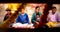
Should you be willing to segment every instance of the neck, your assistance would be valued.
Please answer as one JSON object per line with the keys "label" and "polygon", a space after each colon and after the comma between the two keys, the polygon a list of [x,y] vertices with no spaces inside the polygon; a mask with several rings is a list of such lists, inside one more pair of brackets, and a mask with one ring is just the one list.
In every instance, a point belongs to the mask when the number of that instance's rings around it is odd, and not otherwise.
{"label": "neck", "polygon": [[38,13],[40,12],[35,12]]}
{"label": "neck", "polygon": [[20,13],[23,14],[25,13]]}

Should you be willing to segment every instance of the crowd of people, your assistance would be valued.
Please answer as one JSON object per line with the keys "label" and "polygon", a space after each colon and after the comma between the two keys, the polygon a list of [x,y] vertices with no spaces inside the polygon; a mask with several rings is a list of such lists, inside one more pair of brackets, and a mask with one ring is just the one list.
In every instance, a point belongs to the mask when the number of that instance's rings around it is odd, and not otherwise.
{"label": "crowd of people", "polygon": [[[60,17],[56,11],[57,10],[56,7],[52,7],[51,11],[53,12],[50,12],[47,18],[48,24],[47,22],[47,26],[52,27],[57,23],[59,23],[60,21]],[[23,7],[21,12],[18,16],[16,20],[16,23],[20,23],[21,25],[24,24],[31,24],[29,22],[29,18],[27,13],[25,13],[25,7],[24,9]],[[34,27],[36,25],[34,24],[39,24],[39,23],[41,19],[42,13],[40,13],[40,7],[38,6],[36,6],[35,11],[32,16],[31,21]],[[4,21],[8,19],[10,16],[12,14],[10,9],[6,9],[7,13],[4,18]],[[9,25],[12,27],[13,25],[14,24]]]}

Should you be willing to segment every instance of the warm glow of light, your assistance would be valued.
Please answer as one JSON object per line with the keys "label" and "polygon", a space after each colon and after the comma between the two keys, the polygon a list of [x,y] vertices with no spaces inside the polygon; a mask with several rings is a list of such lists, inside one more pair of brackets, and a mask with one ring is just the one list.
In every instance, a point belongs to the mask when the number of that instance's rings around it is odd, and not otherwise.
{"label": "warm glow of light", "polygon": [[17,9],[19,6],[20,5],[22,4],[20,3],[9,3],[8,6],[8,8],[12,10],[12,13],[14,13]]}
{"label": "warm glow of light", "polygon": [[15,3],[11,4],[8,4],[8,7],[12,10],[17,10],[17,9],[19,6],[19,4],[13,4]]}
{"label": "warm glow of light", "polygon": [[13,13],[16,11],[11,11]]}

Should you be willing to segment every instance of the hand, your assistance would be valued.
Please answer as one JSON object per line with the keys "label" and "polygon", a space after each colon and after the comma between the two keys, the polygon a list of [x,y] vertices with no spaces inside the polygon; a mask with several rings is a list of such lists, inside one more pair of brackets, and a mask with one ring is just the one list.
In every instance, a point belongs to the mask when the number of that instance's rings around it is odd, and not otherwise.
{"label": "hand", "polygon": [[33,26],[31,27],[30,28],[30,29],[34,29],[36,27]]}
{"label": "hand", "polygon": [[14,22],[15,24],[17,23],[15,22]]}
{"label": "hand", "polygon": [[39,22],[36,22],[36,24],[39,24]]}

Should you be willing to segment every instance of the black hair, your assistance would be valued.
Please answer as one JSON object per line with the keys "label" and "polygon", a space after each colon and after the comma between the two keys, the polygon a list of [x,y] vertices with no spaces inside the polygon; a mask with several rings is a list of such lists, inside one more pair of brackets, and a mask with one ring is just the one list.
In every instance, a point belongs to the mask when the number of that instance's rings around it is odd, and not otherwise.
{"label": "black hair", "polygon": [[56,7],[52,7],[53,10],[55,8],[56,10]]}
{"label": "black hair", "polygon": [[6,11],[10,11],[12,10],[7,8]]}
{"label": "black hair", "polygon": [[39,8],[39,6],[38,7],[37,5],[35,9]]}
{"label": "black hair", "polygon": [[20,7],[16,9],[21,12],[23,8],[24,9],[25,9],[24,4],[23,6],[24,2],[21,6],[18,6]]}

